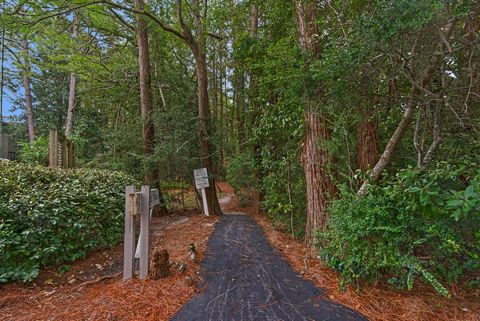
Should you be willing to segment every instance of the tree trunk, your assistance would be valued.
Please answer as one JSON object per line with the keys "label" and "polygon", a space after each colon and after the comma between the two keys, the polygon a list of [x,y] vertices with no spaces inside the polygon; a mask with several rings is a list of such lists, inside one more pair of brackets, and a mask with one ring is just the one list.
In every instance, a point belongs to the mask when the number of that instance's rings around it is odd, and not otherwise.
{"label": "tree trunk", "polygon": [[[190,28],[185,24],[182,14],[182,0],[177,0],[177,7],[178,19],[182,29],[182,36],[191,49],[196,63],[197,88],[198,100],[199,138],[201,163],[202,167],[206,168],[209,174],[209,186],[206,190],[207,203],[209,210],[212,214],[222,214],[222,212],[217,198],[214,174],[213,159],[213,149],[210,140],[210,115],[208,93],[208,79],[206,55],[206,35],[205,28],[200,15],[201,6],[199,0],[192,0],[193,16],[193,22],[195,30],[195,38]],[[204,7],[204,17],[206,17],[206,7]]]}
{"label": "tree trunk", "polygon": [[[327,142],[331,139],[331,132],[329,126],[329,122],[324,111],[321,110],[321,105],[323,98],[323,93],[313,93],[306,91],[305,96],[306,104],[304,112],[305,129],[302,156],[302,160],[306,182],[307,196],[307,220],[305,241],[308,246],[313,245],[315,230],[325,230],[327,225],[329,200],[337,193],[335,185],[332,179],[331,171],[332,167],[332,160],[328,150]],[[299,33],[299,41],[308,62],[306,67],[308,72],[309,65],[315,60],[321,59],[321,47],[317,40],[319,32],[316,22],[317,20],[317,8],[316,1],[298,1],[296,6],[297,12],[297,18]]]}
{"label": "tree trunk", "polygon": [[23,78],[25,94],[25,107],[27,119],[28,132],[29,142],[32,143],[35,139],[34,115],[33,112],[33,100],[31,91],[30,78],[30,72],[31,72],[29,56],[29,47],[28,42],[25,37],[22,42],[24,59],[23,70]]}
{"label": "tree trunk", "polygon": [[[73,70],[70,74],[69,94],[68,101],[68,105],[66,118],[65,131],[65,135],[69,137],[72,132],[73,128],[73,116],[76,103],[76,93],[77,75]],[[75,39],[78,37],[78,16],[74,11],[74,15],[72,31],[72,38]]]}
{"label": "tree trunk", "polygon": [[[151,77],[150,65],[148,48],[148,40],[147,23],[141,15],[137,15],[137,23],[136,36],[138,48],[139,75],[140,83],[140,94],[141,108],[142,128],[143,150],[144,157],[150,157],[153,153],[155,136],[154,127],[152,120],[152,100]],[[160,187],[157,167],[149,165],[144,176],[144,183],[158,188],[161,202],[161,214],[167,214],[167,209],[163,200],[163,195],[160,190]],[[135,4],[139,10],[143,10],[145,4],[145,0],[135,0]]]}
{"label": "tree trunk", "polygon": [[[261,151],[261,147],[260,142],[256,141],[253,144],[253,151],[254,173],[254,188],[252,192],[252,200],[254,208],[254,212],[256,215],[260,214],[262,197],[260,190],[260,186],[262,179],[261,170],[262,162]],[[255,2],[251,4],[250,21],[250,27],[249,32],[251,38],[256,37],[258,30],[259,21],[258,12],[258,6]],[[250,75],[250,79],[249,92],[252,98],[255,96],[256,88],[256,81],[253,71]],[[249,102],[254,110],[253,123],[256,124],[260,116],[260,112],[259,108],[255,102],[252,103],[252,99],[250,97]]]}
{"label": "tree trunk", "polygon": [[379,158],[379,144],[378,123],[378,119],[374,116],[372,117],[368,115],[367,111],[362,108],[361,115],[361,119],[357,126],[357,165],[360,170],[364,172],[372,168],[377,162]]}
{"label": "tree trunk", "polygon": [[[209,120],[208,92],[208,83],[207,74],[206,55],[200,48],[195,56],[197,71],[198,93],[199,123],[200,154],[202,167],[207,168],[209,175],[213,175],[213,170],[212,147],[209,141],[209,126],[210,118]],[[214,214],[222,214],[216,192],[214,176],[209,176],[210,185],[206,190],[207,202],[210,212]]]}
{"label": "tree trunk", "polygon": [[[377,182],[387,165],[391,162],[395,149],[402,139],[405,133],[411,124],[419,99],[423,93],[423,89],[429,84],[434,74],[435,70],[438,70],[444,56],[443,49],[445,49],[441,39],[438,46],[432,55],[432,61],[423,71],[418,79],[412,81],[412,88],[410,92],[408,100],[405,107],[403,116],[394,132],[390,138],[380,158],[372,170],[368,178],[363,183],[357,193],[360,196],[364,196],[367,192],[368,185],[372,182]],[[417,38],[413,45],[412,52],[412,57],[416,56],[420,45],[419,43],[419,39]],[[448,38],[453,30],[453,22],[446,23],[446,34]],[[415,58],[410,61],[410,70],[415,70],[414,66]]]}
{"label": "tree trunk", "polygon": [[336,188],[331,176],[332,162],[326,143],[331,139],[331,132],[328,126],[328,120],[316,111],[319,100],[312,99],[308,101],[304,112],[305,128],[302,156],[303,167],[306,181],[307,197],[307,210],[306,243],[312,245],[315,230],[325,230],[328,220],[328,212],[329,200],[337,194]]}
{"label": "tree trunk", "polygon": [[396,147],[403,137],[411,122],[414,114],[417,103],[418,96],[421,92],[416,88],[412,88],[409,99],[406,106],[404,114],[396,129],[390,138],[380,158],[374,167],[369,177],[362,185],[357,193],[360,197],[366,194],[366,190],[369,181],[377,181],[385,168],[390,162],[393,156],[393,153]]}

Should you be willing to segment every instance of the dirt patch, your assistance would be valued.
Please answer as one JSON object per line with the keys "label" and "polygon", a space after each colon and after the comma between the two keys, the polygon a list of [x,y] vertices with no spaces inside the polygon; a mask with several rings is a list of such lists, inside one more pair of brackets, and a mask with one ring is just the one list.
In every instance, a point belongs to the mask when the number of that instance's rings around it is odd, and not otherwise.
{"label": "dirt patch", "polygon": [[[170,276],[166,279],[141,281],[137,279],[122,283],[121,277],[123,254],[123,245],[121,244],[112,249],[92,253],[86,259],[74,263],[69,271],[61,275],[58,272],[58,267],[45,270],[35,283],[25,285],[20,283],[4,286],[0,291],[0,320],[119,320],[168,320],[197,290],[196,286],[199,281],[200,262],[206,247],[206,243],[217,219],[216,217],[205,217],[198,211],[181,211],[165,217],[155,218],[151,221],[152,231],[152,248],[166,248],[170,256],[170,262],[176,265],[181,262],[186,264],[186,271],[182,273],[172,266]],[[194,243],[198,254],[195,264],[189,260],[188,245]],[[101,277],[117,275],[111,279]]]}

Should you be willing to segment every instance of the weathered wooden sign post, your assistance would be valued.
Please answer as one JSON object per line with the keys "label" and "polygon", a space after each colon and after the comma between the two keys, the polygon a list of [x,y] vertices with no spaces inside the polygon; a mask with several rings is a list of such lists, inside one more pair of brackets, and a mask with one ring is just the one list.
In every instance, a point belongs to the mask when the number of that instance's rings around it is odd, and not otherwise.
{"label": "weathered wooden sign post", "polygon": [[206,168],[199,168],[201,169],[196,169],[194,170],[194,174],[196,189],[201,191],[204,213],[205,215],[209,216],[209,211],[207,202],[205,189],[209,186],[208,173]]}
{"label": "weathered wooden sign post", "polygon": [[[135,259],[139,260],[139,278],[144,279],[148,276],[149,258],[149,225],[152,214],[153,207],[160,204],[159,197],[159,193],[158,189],[152,189],[148,186],[142,186],[140,192],[136,192],[134,186],[127,186],[125,192],[125,223],[124,246],[124,259],[123,280],[127,280],[133,277],[135,270]],[[136,245],[135,228],[135,218],[140,216],[140,231],[138,243]]]}

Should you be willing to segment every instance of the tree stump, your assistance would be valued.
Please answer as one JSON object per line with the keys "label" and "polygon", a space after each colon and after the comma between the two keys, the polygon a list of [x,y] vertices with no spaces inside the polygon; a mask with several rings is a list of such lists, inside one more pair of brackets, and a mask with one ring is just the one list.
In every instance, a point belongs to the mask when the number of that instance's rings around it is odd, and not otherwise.
{"label": "tree stump", "polygon": [[166,249],[155,249],[152,254],[150,264],[150,270],[149,274],[150,278],[155,280],[169,276],[169,255]]}

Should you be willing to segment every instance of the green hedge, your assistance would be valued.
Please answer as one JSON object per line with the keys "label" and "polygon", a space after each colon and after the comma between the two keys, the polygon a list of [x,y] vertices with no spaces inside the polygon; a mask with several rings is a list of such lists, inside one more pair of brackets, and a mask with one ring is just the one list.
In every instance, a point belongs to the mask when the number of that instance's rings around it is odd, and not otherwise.
{"label": "green hedge", "polygon": [[39,166],[34,166],[5,161],[0,161],[0,283],[17,280],[30,281],[37,276],[41,267],[73,261],[83,257],[91,250],[116,244],[122,238],[123,228],[124,186],[136,183],[133,178],[122,173],[108,171],[87,169],[69,170],[55,170]]}
{"label": "green hedge", "polygon": [[422,278],[444,296],[449,296],[445,284],[459,282],[475,287],[480,286],[480,170],[478,164],[466,162],[454,165],[441,163],[435,168],[426,170],[415,168],[408,168],[400,171],[396,176],[385,177],[378,186],[371,186],[366,197],[358,197],[355,193],[344,190],[341,198],[334,202],[330,210],[329,230],[318,235],[319,247],[324,258],[329,265],[341,272],[345,283],[356,283],[361,279],[371,281],[385,278],[391,283],[403,288],[411,289],[417,276]]}

